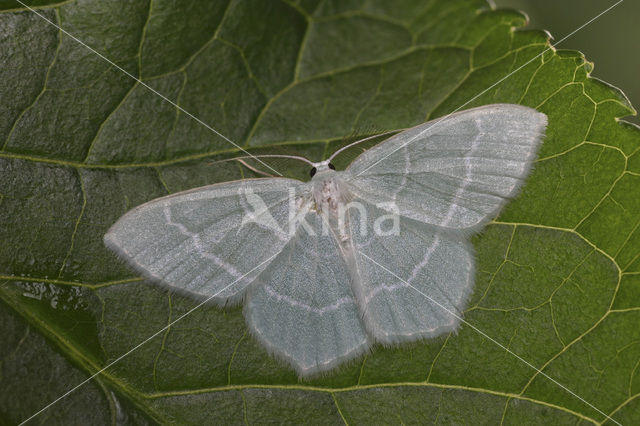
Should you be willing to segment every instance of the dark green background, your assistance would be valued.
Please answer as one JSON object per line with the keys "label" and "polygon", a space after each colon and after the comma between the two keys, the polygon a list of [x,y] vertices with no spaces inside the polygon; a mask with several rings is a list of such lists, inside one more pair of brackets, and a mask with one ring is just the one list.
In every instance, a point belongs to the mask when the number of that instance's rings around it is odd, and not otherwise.
{"label": "dark green background", "polygon": [[[640,106],[640,0],[626,0],[560,44],[557,48],[578,50],[584,53],[588,60],[595,64],[593,76],[604,80],[622,89],[636,109]],[[531,20],[528,28],[546,29],[558,41],[610,6],[616,3],[616,0],[494,0],[496,7],[513,8],[525,11]],[[640,124],[640,117],[636,116],[627,119]]]}
{"label": "dark green background", "polygon": [[[325,158],[357,132],[403,128],[445,115],[525,63],[521,70],[496,85],[465,107],[501,102],[521,103],[538,109],[549,117],[548,131],[534,168],[520,195],[473,240],[477,263],[476,285],[464,319],[623,423],[640,423],[640,130],[620,120],[634,111],[620,91],[589,76],[592,67],[578,51],[548,51],[544,32],[519,31],[525,20],[519,13],[490,10],[484,0],[246,0],[241,2],[182,0],[120,0],[36,1],[44,14],[252,152],[298,153],[316,161]],[[145,282],[104,247],[102,235],[124,212],[150,199],[190,188],[254,175],[237,162],[212,163],[240,152],[29,12],[13,10],[14,0],[0,0],[0,387],[0,418],[9,424],[23,420],[193,307],[194,301]],[[400,347],[375,347],[371,353],[321,377],[301,382],[289,366],[274,359],[248,334],[240,308],[223,310],[208,306],[198,310],[35,419],[47,424],[316,422],[321,423],[413,423],[598,424],[606,418],[465,325],[456,333]],[[308,177],[308,165],[292,162],[275,165],[287,176]],[[337,159],[338,169],[349,163],[347,154]],[[630,47],[619,56],[636,54]]]}

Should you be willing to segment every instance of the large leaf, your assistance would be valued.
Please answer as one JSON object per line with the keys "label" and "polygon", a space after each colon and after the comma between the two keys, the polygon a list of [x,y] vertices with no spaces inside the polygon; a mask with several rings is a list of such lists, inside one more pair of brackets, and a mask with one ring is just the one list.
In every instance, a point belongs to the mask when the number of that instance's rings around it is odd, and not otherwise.
{"label": "large leaf", "polygon": [[[531,106],[549,115],[549,128],[538,162],[521,195],[474,241],[478,267],[476,287],[464,319],[616,420],[625,424],[640,423],[640,131],[618,119],[634,111],[620,91],[588,76],[593,66],[578,53],[551,50],[535,58],[549,46],[545,33],[516,30],[526,22],[520,13],[490,10],[482,0],[327,1],[125,1],[83,0],[56,2],[40,0],[37,11],[250,151],[292,153],[319,160],[347,141],[349,135],[406,127],[451,112],[510,72],[519,70],[467,106],[506,101]],[[254,174],[236,161],[211,164],[214,159],[238,155],[240,151],[13,0],[2,0],[0,18],[0,221],[1,373],[0,413],[9,424],[26,418],[193,307],[196,302],[164,291],[141,280],[103,247],[102,235],[129,208],[167,193]],[[270,357],[247,333],[240,309],[221,310],[206,306],[194,312],[34,419],[59,423],[232,422],[382,422],[562,423],[603,422],[606,417],[464,324],[458,333],[398,348],[376,347],[370,354],[320,378],[300,383],[291,369]],[[299,177],[308,173],[304,164],[272,163],[285,175]],[[340,160],[343,167],[357,152]]]}

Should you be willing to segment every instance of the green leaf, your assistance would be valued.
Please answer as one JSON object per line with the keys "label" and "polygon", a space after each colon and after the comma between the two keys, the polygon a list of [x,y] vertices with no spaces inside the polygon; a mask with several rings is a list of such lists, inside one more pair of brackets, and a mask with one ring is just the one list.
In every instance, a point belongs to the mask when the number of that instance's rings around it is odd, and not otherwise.
{"label": "green leaf", "polygon": [[[357,135],[412,126],[458,109],[496,102],[521,103],[548,114],[549,128],[538,162],[521,195],[474,240],[477,260],[476,287],[464,319],[623,425],[640,421],[640,130],[618,118],[635,113],[621,91],[588,76],[593,66],[578,52],[552,50],[544,33],[518,30],[526,23],[521,13],[491,10],[482,0],[324,1],[119,1],[82,0],[58,2],[37,1],[38,12],[251,152],[290,153],[319,161]],[[0,348],[0,414],[9,424],[24,420],[192,308],[195,302],[145,283],[102,246],[102,235],[126,210],[165,193],[255,175],[237,162],[212,163],[241,153],[236,148],[13,0],[0,1],[0,203],[0,327],[4,341]],[[324,376],[301,383],[289,367],[271,358],[247,333],[240,309],[221,310],[208,306],[195,311],[44,412],[33,421],[53,423],[260,423],[264,422],[379,423],[600,423],[607,418],[465,324],[457,334],[394,348],[375,347],[370,354]],[[289,177],[305,177],[306,165],[285,161],[272,164]],[[343,166],[358,153],[337,160]]]}

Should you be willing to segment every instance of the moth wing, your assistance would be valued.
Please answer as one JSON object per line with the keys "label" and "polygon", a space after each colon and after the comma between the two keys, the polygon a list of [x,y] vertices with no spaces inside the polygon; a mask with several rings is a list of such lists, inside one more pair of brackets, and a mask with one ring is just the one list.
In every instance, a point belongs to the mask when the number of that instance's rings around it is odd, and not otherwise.
{"label": "moth wing", "polygon": [[[460,236],[449,233],[440,228],[404,217],[398,217],[398,233],[391,233],[392,227],[387,223],[384,230],[390,235],[382,235],[378,232],[370,232],[365,235],[358,229],[361,212],[349,211],[348,220],[355,261],[352,273],[358,277],[355,285],[358,304],[367,332],[377,342],[388,344],[433,337],[454,330],[458,327],[464,307],[473,288],[474,270],[474,259],[471,244]],[[387,212],[361,200],[368,218],[379,220],[388,217],[388,221],[392,220]]]}
{"label": "moth wing", "polygon": [[307,187],[302,182],[283,178],[252,179],[216,184],[182,192],[156,199],[135,208],[124,215],[109,229],[104,238],[104,243],[144,276],[170,288],[203,298],[209,298],[218,305],[240,301],[246,288],[267,265],[269,257],[281,251],[289,240],[288,225],[290,187],[302,193]]}
{"label": "moth wing", "polygon": [[547,121],[546,115],[524,106],[507,104],[494,104],[455,113],[417,126],[394,136],[363,153],[347,168],[348,180],[355,194],[375,204],[379,202],[394,202],[403,216],[444,228],[475,231],[496,215],[508,199],[516,195],[530,169],[542,140]]}
{"label": "moth wing", "polygon": [[292,364],[301,377],[330,369],[363,353],[369,346],[369,340],[359,318],[358,308],[351,289],[351,278],[345,257],[337,240],[328,228],[323,228],[323,217],[307,205],[307,212],[302,215],[309,227],[299,226],[294,236],[280,253],[260,275],[247,294],[245,317],[252,333],[271,352]]}

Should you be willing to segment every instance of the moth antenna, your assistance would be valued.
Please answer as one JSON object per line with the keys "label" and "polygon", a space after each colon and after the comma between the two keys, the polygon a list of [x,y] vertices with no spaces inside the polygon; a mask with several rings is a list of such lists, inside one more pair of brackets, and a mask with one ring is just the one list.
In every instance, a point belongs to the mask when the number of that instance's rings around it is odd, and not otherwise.
{"label": "moth antenna", "polygon": [[313,162],[303,157],[299,156],[280,154],[264,154],[260,155],[241,156],[214,161],[208,164],[214,164],[228,161],[253,158],[251,159],[262,158],[287,158],[306,162],[307,163],[312,166],[315,164]]}
{"label": "moth antenna", "polygon": [[275,177],[275,176],[266,172],[264,172],[250,165],[242,159],[240,158],[233,158],[250,170],[258,174],[262,175],[266,177]]}
{"label": "moth antenna", "polygon": [[349,144],[341,148],[336,151],[330,156],[328,160],[330,161],[336,156],[340,153],[356,145],[369,140],[382,136],[402,131],[407,129],[396,129],[394,130],[388,131],[370,136],[359,140]]}

